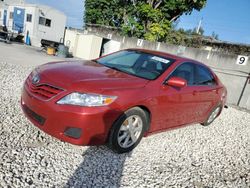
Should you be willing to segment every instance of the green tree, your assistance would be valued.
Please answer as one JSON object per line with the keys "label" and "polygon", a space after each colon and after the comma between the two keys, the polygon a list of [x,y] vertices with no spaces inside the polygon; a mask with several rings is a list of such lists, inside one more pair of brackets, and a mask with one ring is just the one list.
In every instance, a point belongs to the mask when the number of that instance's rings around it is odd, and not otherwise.
{"label": "green tree", "polygon": [[190,14],[194,10],[199,10],[203,8],[206,4],[206,0],[85,0],[85,23],[97,24],[116,27],[121,28],[124,35],[131,36],[135,36],[140,38],[144,38],[151,41],[162,41],[166,39],[172,27],[172,23],[178,19],[181,15],[186,14]]}
{"label": "green tree", "polygon": [[116,6],[119,2],[119,0],[114,0],[110,1],[106,0],[86,0],[85,3],[85,15],[84,17],[85,23],[97,24],[109,26],[116,26],[116,21],[119,15],[116,14],[120,11],[116,9]]}

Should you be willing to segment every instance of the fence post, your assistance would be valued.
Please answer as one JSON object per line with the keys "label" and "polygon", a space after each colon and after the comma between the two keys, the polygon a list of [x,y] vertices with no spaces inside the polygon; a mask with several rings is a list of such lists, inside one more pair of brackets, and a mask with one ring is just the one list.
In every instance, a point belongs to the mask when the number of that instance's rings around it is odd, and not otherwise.
{"label": "fence post", "polygon": [[238,101],[237,106],[239,106],[244,93],[246,87],[249,82],[250,84],[250,72],[247,77],[244,85],[241,93]]}

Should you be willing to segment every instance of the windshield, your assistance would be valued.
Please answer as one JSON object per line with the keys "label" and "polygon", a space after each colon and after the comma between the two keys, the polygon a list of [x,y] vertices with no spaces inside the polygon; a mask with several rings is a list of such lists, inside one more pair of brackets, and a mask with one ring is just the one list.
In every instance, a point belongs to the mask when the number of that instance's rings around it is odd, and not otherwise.
{"label": "windshield", "polygon": [[121,51],[101,58],[97,60],[97,62],[108,67],[139,77],[149,80],[153,80],[160,76],[175,60],[173,59],[163,57],[138,51],[128,50],[124,50],[126,51]]}

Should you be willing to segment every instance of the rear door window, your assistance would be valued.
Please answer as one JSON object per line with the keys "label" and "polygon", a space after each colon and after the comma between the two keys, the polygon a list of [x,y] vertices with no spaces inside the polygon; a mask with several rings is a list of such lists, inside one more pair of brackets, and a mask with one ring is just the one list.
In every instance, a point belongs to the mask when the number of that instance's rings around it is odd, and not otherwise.
{"label": "rear door window", "polygon": [[213,75],[209,69],[204,66],[200,65],[196,65],[195,74],[195,85],[216,85],[216,82]]}

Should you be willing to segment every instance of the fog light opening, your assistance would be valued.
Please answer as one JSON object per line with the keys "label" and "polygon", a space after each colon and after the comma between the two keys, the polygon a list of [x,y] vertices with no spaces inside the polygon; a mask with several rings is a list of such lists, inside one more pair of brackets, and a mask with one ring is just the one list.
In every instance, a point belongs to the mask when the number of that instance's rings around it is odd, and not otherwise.
{"label": "fog light opening", "polygon": [[79,139],[81,137],[82,133],[82,129],[80,128],[76,128],[70,127],[66,129],[64,133],[64,135],[75,139]]}

